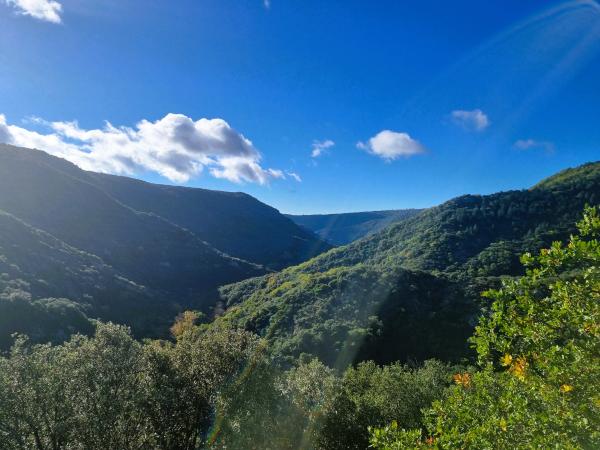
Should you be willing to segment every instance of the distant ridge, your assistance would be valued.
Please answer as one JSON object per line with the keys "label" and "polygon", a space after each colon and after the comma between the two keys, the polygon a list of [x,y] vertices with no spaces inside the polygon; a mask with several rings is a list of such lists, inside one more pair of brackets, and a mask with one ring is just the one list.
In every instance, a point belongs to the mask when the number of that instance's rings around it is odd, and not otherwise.
{"label": "distant ridge", "polygon": [[292,220],[298,224],[314,232],[325,240],[335,245],[344,245],[363,237],[377,232],[391,224],[411,217],[422,211],[421,209],[404,209],[400,210],[388,210],[350,213],[306,215],[286,215]]}

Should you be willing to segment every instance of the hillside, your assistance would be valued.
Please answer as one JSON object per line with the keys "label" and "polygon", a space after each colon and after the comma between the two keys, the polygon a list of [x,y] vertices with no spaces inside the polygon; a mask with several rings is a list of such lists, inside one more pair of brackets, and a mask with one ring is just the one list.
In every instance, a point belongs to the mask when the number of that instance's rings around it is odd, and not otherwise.
{"label": "hillside", "polygon": [[223,302],[229,309],[217,323],[232,326],[242,326],[268,338],[275,356],[285,362],[306,354],[316,355],[330,364],[342,367],[353,360],[371,358],[381,362],[435,357],[454,361],[469,354],[466,342],[480,308],[480,292],[497,285],[501,276],[520,275],[519,255],[526,251],[534,251],[554,241],[568,237],[586,204],[597,204],[600,200],[600,163],[592,163],[550,178],[531,189],[484,196],[465,196],[454,199],[344,247],[336,248],[305,263],[277,273],[231,285],[222,289]]}
{"label": "hillside", "polygon": [[[3,299],[26,298],[25,303],[3,303],[4,311],[17,311],[45,298],[65,298],[90,317],[130,324],[138,335],[165,335],[175,315],[183,309],[194,308],[210,311],[218,297],[217,288],[221,285],[266,273],[268,268],[224,253],[190,230],[194,224],[201,226],[204,209],[210,205],[200,202],[211,195],[210,191],[161,187],[143,183],[137,191],[142,199],[158,206],[170,203],[183,212],[180,217],[171,217],[185,222],[183,226],[159,215],[154,211],[139,211],[108,193],[111,182],[127,187],[139,185],[134,181],[118,177],[106,177],[83,171],[66,161],[38,151],[0,144],[0,257]],[[272,209],[245,195],[215,193],[213,201],[221,204],[212,210],[230,211],[228,220],[224,213],[207,221],[214,230],[218,220],[224,220],[222,238],[231,237],[229,245],[236,246],[232,234],[236,225],[240,230],[240,254],[262,246],[262,260],[276,267],[300,260],[326,244],[295,225]],[[259,240],[257,234],[261,219],[284,225],[271,246],[268,233]],[[4,339],[13,331],[27,331],[13,320],[13,325],[0,327]],[[167,199],[173,194],[184,199],[179,202]],[[234,211],[239,207],[239,215],[234,218]]]}
{"label": "hillside", "polygon": [[170,298],[175,298],[184,303],[193,303],[221,284],[242,279],[265,272],[262,268],[244,261],[223,254],[187,230],[156,215],[138,211],[120,202],[90,182],[88,174],[68,162],[48,155],[42,152],[3,146],[0,152],[0,208],[31,225],[48,233],[72,246],[97,256],[133,281],[160,291],[168,292]]}
{"label": "hillside", "polygon": [[412,217],[422,210],[416,209],[405,209],[403,210],[394,210],[333,214],[311,215],[288,215],[286,216],[299,225],[314,232],[323,239],[335,245],[345,245],[356,240],[379,231],[396,222]]}
{"label": "hillside", "polygon": [[10,335],[15,332],[25,333],[35,340],[59,340],[67,337],[75,331],[86,332],[92,329],[88,316],[117,321],[127,320],[136,331],[150,333],[160,326],[167,326],[165,320],[178,312],[174,306],[162,301],[156,292],[130,281],[96,256],[77,249],[50,235],[29,225],[7,213],[0,211],[0,349],[5,349],[11,341]]}
{"label": "hillside", "polygon": [[279,269],[302,262],[332,248],[327,243],[321,240],[310,231],[300,227],[273,208],[244,193],[234,193],[208,190],[204,189],[152,184],[130,178],[94,173],[87,173],[91,182],[104,190],[117,200],[137,210],[155,214],[189,230],[201,239],[227,254],[275,269]]}

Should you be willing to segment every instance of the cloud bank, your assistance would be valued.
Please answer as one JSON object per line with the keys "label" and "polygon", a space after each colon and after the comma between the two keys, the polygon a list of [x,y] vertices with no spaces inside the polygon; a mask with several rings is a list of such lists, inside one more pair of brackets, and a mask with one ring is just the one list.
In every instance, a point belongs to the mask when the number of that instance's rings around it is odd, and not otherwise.
{"label": "cloud bank", "polygon": [[6,4],[15,8],[19,14],[30,16],[36,19],[53,23],[61,23],[61,19],[62,5],[58,2],[54,0],[4,0]]}
{"label": "cloud bank", "polygon": [[391,161],[403,157],[407,158],[419,154],[423,153],[427,150],[421,143],[414,139],[409,134],[402,132],[396,132],[389,130],[383,130],[366,142],[358,142],[357,147],[383,159],[387,161]]}
{"label": "cloud bank", "polygon": [[487,115],[481,109],[468,110],[455,110],[451,112],[450,116],[453,123],[460,126],[469,131],[482,131],[488,127],[491,123]]}
{"label": "cloud bank", "polygon": [[104,128],[87,130],[80,128],[77,122],[50,122],[40,119],[33,119],[38,125],[48,128],[49,133],[45,134],[7,123],[5,116],[0,114],[0,141],[24,147],[39,149],[68,160],[86,170],[131,176],[144,172],[154,172],[174,182],[185,183],[207,168],[212,176],[237,183],[246,182],[266,184],[272,179],[285,178],[285,174],[280,170],[260,166],[261,155],[251,142],[222,119],[200,119],[196,121],[182,114],[168,114],[161,119],[154,121],[142,120],[133,128],[123,126],[117,127],[106,121]]}
{"label": "cloud bank", "polygon": [[311,157],[316,158],[320,156],[327,151],[327,150],[335,145],[334,141],[330,140],[321,141],[315,140],[312,145]]}

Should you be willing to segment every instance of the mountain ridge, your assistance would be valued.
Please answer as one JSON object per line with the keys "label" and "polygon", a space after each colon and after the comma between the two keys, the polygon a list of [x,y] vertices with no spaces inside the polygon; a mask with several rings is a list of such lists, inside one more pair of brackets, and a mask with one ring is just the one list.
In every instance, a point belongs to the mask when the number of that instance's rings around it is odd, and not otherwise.
{"label": "mountain ridge", "polygon": [[[27,261],[20,259],[7,240],[0,248],[0,260],[5,262],[0,272],[6,279],[20,280],[17,284],[23,288],[18,297],[29,304],[43,298],[68,297],[92,317],[129,324],[141,336],[164,336],[176,314],[185,309],[199,309],[210,314],[218,297],[217,288],[222,285],[272,271],[267,266],[225,253],[188,228],[152,210],[144,211],[127,203],[127,196],[117,189],[108,189],[117,177],[86,172],[69,162],[40,151],[0,144],[0,238],[16,234],[21,237],[21,251],[30,257]],[[279,241],[264,258],[275,269],[302,260],[328,246],[310,233],[301,229],[270,207],[259,202],[247,194],[227,194],[202,190],[203,195],[214,195],[221,204],[224,197],[240,197],[251,207],[241,215],[251,216],[257,210],[288,225],[279,235]],[[191,188],[168,187],[170,191],[192,193],[195,201],[199,191]],[[14,297],[15,290],[8,284],[3,283],[4,300]],[[151,192],[147,197],[151,199],[154,191],[166,188],[145,183],[139,185]],[[266,233],[254,247],[267,247],[270,236]],[[265,217],[258,215],[255,222],[254,240]],[[121,183],[138,185],[136,180],[120,177]],[[267,260],[283,253],[285,248],[291,251],[279,260]],[[128,292],[127,285],[138,286],[138,290],[125,295],[118,294]],[[297,235],[306,237],[302,247],[295,243]],[[29,263],[30,271],[18,272],[17,267]],[[201,222],[203,216],[200,208],[194,219]],[[244,221],[230,220],[232,224],[241,228]],[[194,201],[187,203],[188,208],[194,207]],[[63,260],[52,255],[63,254]]]}
{"label": "mountain ridge", "polygon": [[[112,196],[137,209],[155,213],[192,231],[202,239],[228,254],[275,269],[298,263],[329,249],[330,245],[320,240],[310,231],[299,227],[272,207],[256,200],[248,194],[148,183],[141,180],[104,174],[90,173],[91,177]],[[202,205],[202,210],[194,214],[187,213],[190,204]],[[223,196],[229,203],[228,208],[224,207]],[[269,235],[269,245],[264,241]],[[236,234],[237,240],[231,239]]]}
{"label": "mountain ridge", "polygon": [[527,251],[534,252],[570,235],[586,204],[597,204],[600,200],[600,163],[596,162],[572,170],[567,181],[547,183],[537,188],[486,195],[467,195],[455,198],[345,246],[335,248],[308,261],[276,273],[225,286],[221,290],[225,313],[217,319],[215,326],[243,327],[267,338],[275,357],[286,364],[300,358],[316,356],[337,368],[367,358],[382,363],[433,358],[457,361],[469,355],[467,340],[481,308],[480,292],[499,285],[502,277],[522,275],[519,256]]}
{"label": "mountain ridge", "polygon": [[386,210],[331,214],[297,215],[285,215],[298,224],[314,232],[322,238],[330,242],[335,245],[344,245],[366,236],[377,232],[394,223],[408,218],[419,213],[423,209],[402,209],[398,210]]}

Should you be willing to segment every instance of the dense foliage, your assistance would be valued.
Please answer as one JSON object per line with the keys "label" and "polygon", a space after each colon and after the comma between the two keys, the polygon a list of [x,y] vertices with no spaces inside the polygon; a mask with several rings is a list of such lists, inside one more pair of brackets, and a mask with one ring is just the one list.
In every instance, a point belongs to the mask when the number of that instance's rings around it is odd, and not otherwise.
{"label": "dense foliage", "polygon": [[[342,267],[312,274],[289,272],[270,276],[258,281],[265,284],[250,294],[241,305],[230,305],[227,312],[215,324],[243,328],[265,336],[270,342],[269,349],[279,362],[291,363],[298,358],[316,356],[332,367],[343,368],[354,361],[373,359],[380,363],[398,360],[422,360],[433,357],[449,360],[461,358],[467,351],[466,340],[470,334],[469,318],[476,313],[472,304],[463,301],[461,287],[445,278],[426,273],[359,264],[353,267]],[[232,295],[234,289],[246,287],[246,283],[228,288],[227,294]]]}
{"label": "dense foliage", "polygon": [[371,426],[380,426],[394,420],[406,427],[419,427],[422,422],[421,410],[429,406],[433,400],[439,397],[448,385],[451,369],[438,361],[426,361],[421,368],[413,369],[395,363],[388,366],[378,367],[372,362],[361,363],[355,368],[348,369],[342,377],[339,389],[335,394],[324,416],[316,444],[318,448],[329,449],[364,449],[368,447],[368,434],[364,432]]}
{"label": "dense foliage", "polygon": [[598,448],[600,444],[600,398],[598,391],[600,368],[600,219],[596,209],[588,209],[579,226],[580,236],[573,236],[565,247],[558,242],[535,257],[528,253],[522,259],[528,269],[526,275],[517,280],[507,280],[500,289],[486,294],[493,299],[491,314],[482,318],[472,339],[477,351],[480,370],[474,373],[464,372],[455,374],[456,386],[450,389],[427,413],[425,432],[419,430],[405,431],[396,424],[373,431],[371,441],[374,447],[384,449],[426,448],[433,445],[437,448]]}
{"label": "dense foliage", "polygon": [[136,342],[125,327],[100,323],[92,337],[78,335],[61,345],[33,345],[24,337],[19,338],[8,356],[0,359],[0,449],[13,449],[176,449],[218,448],[251,449],[282,449],[315,448],[332,449],[365,448],[368,441],[367,425],[383,425],[394,418],[406,426],[421,426],[423,409],[449,385],[453,369],[434,360],[413,368],[396,364],[381,368],[370,362],[349,369],[340,376],[317,360],[302,363],[287,371],[280,370],[265,357],[264,344],[247,332],[209,329],[195,324],[196,314],[181,315],[173,330],[177,335],[174,343],[162,341]]}
{"label": "dense foliage", "polygon": [[304,215],[288,215],[286,216],[299,225],[313,231],[323,239],[336,245],[345,245],[363,237],[373,234],[387,227],[392,224],[413,216],[422,211],[418,209],[405,209],[403,210],[389,210],[365,212],[330,214]]}
{"label": "dense foliage", "polygon": [[470,355],[465,341],[471,334],[481,308],[481,292],[499,286],[502,277],[522,275],[519,256],[526,251],[535,251],[569,236],[585,204],[595,204],[600,198],[600,163],[593,163],[556,175],[530,190],[514,191],[485,196],[463,196],[393,225],[378,233],[344,247],[334,249],[298,266],[276,273],[230,285],[221,290],[226,312],[219,322],[234,327],[243,327],[266,338],[275,357],[288,363],[305,354],[316,356],[332,366],[343,367],[350,362],[371,359],[381,363],[399,360],[437,358],[457,361]]}
{"label": "dense foliage", "polygon": [[7,450],[28,448],[45,449],[137,449],[141,448],[196,449],[205,442],[210,428],[219,390],[228,384],[248,362],[256,345],[256,339],[244,332],[202,333],[192,330],[182,335],[175,344],[156,342],[141,344],[133,339],[124,327],[100,324],[93,337],[76,336],[60,346],[42,345],[30,346],[24,338],[19,339],[13,348],[9,358],[0,359],[0,447]]}

